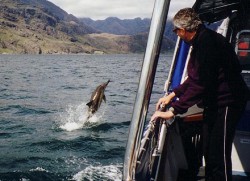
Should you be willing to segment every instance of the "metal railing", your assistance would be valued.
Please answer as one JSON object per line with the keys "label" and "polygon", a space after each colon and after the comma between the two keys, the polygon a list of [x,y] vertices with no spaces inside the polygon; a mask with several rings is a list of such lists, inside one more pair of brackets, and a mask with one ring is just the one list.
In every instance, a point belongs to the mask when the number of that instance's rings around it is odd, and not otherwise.
{"label": "metal railing", "polygon": [[162,40],[166,22],[168,12],[169,8],[170,0],[156,0],[154,5],[154,9],[152,17],[147,46],[144,58],[141,74],[140,81],[134,106],[133,116],[131,121],[129,134],[126,151],[124,159],[123,174],[123,181],[130,181],[134,180],[134,171],[136,162],[137,152],[143,130],[143,126],[146,118],[147,113],[154,80],[156,69],[158,62]]}

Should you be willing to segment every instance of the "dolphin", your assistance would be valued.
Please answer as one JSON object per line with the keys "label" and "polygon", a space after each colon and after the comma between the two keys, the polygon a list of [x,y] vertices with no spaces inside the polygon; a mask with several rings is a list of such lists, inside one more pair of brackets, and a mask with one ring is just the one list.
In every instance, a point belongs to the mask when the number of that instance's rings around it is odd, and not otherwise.
{"label": "dolphin", "polygon": [[89,114],[88,118],[92,116],[99,108],[102,102],[103,99],[105,103],[106,102],[106,98],[104,93],[105,89],[110,81],[109,79],[108,81],[98,86],[92,94],[89,102],[86,104],[89,108],[88,110]]}

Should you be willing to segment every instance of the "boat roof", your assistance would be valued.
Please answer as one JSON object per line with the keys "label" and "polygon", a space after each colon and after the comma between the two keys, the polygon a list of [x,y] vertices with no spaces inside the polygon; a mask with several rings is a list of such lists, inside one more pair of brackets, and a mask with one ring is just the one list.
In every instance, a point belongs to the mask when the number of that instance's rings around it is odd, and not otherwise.
{"label": "boat roof", "polygon": [[196,0],[195,5],[194,3],[193,7],[198,14],[200,15],[200,18],[204,21],[209,23],[213,23],[221,20],[229,16],[232,12],[233,11],[237,11],[241,13],[241,15],[246,16],[246,15],[249,16],[250,6],[250,1],[248,0]]}

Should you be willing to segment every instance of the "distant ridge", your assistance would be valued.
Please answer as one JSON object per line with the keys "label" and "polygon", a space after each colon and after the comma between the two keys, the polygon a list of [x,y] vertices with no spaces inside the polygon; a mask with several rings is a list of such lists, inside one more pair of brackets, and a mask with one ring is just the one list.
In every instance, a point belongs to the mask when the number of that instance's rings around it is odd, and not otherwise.
{"label": "distant ridge", "polygon": [[95,21],[89,18],[81,18],[80,20],[87,25],[92,27],[103,32],[120,35],[135,35],[139,33],[146,32],[148,33],[151,20],[147,18],[147,19],[136,18],[134,19],[128,19],[122,20],[118,18],[114,17],[110,17],[104,20],[97,20]]}
{"label": "distant ridge", "polygon": [[[114,34],[119,35],[135,35],[148,32],[150,27],[151,19],[147,18],[142,19],[140,18],[130,19],[126,19],[122,20],[116,17],[109,17],[103,20],[93,20],[89,18],[79,18],[83,23],[93,28],[102,32]],[[174,41],[176,40],[176,36],[172,31],[173,27],[172,22],[168,21],[167,21],[164,34],[166,38]]]}
{"label": "distant ridge", "polygon": [[[120,20],[114,17],[108,18],[104,21],[94,21],[90,19],[79,19],[63,10],[61,8],[46,0],[1,0],[0,9],[0,53],[43,54],[52,54],[85,53],[89,54],[98,53],[144,53],[146,46],[150,19],[144,19],[138,18],[131,20]],[[163,47],[166,51],[174,47],[174,42],[166,36],[163,41]]]}

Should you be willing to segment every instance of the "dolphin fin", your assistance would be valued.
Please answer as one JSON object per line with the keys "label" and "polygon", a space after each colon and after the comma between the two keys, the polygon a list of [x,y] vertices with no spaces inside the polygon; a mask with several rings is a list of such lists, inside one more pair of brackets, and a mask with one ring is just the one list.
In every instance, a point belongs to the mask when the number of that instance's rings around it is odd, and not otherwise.
{"label": "dolphin fin", "polygon": [[92,99],[91,101],[86,104],[89,108],[92,104],[93,102],[93,101]]}
{"label": "dolphin fin", "polygon": [[103,95],[103,99],[106,104],[106,97],[107,96]]}

